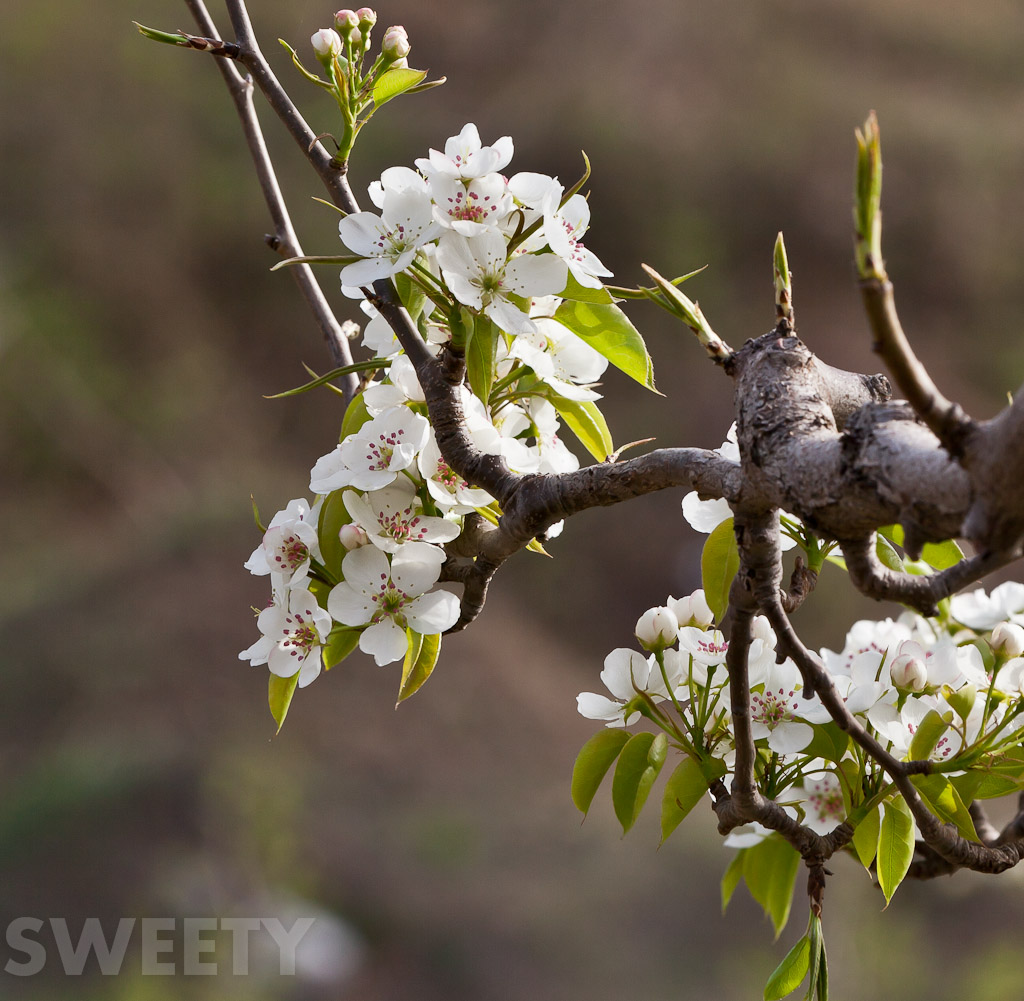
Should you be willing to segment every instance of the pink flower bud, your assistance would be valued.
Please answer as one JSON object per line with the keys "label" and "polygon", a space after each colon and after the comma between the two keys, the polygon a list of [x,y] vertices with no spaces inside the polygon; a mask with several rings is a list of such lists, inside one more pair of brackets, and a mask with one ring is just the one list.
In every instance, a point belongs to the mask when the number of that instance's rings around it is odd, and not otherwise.
{"label": "pink flower bud", "polygon": [[358,14],[350,9],[341,9],[335,13],[335,25],[337,29],[343,36],[347,36],[351,32],[359,27],[359,18]]}
{"label": "pink flower bud", "polygon": [[991,630],[990,645],[993,651],[999,652],[1008,657],[1019,657],[1024,651],[1024,628],[1015,623],[1007,622],[1000,622]]}
{"label": "pink flower bud", "polygon": [[406,30],[401,26],[391,26],[386,30],[382,42],[382,52],[386,59],[392,62],[406,57],[411,48]]}
{"label": "pink flower bud", "polygon": [[340,53],[342,49],[342,41],[337,32],[332,29],[325,28],[317,31],[311,37],[311,43],[318,58],[322,61],[327,60]]}
{"label": "pink flower bud", "polygon": [[342,544],[349,551],[369,544],[369,539],[364,529],[356,524],[349,523],[342,526],[339,532],[339,537]]}
{"label": "pink flower bud", "polygon": [[889,670],[892,681],[897,688],[916,692],[923,691],[927,683],[927,673],[924,663],[914,655],[904,654],[897,657],[891,662]]}
{"label": "pink flower bud", "polygon": [[366,7],[361,7],[355,13],[358,19],[360,29],[365,31],[376,23],[377,15],[373,9]]}
{"label": "pink flower bud", "polygon": [[674,645],[678,638],[679,622],[675,614],[669,607],[659,606],[648,610],[637,621],[635,632],[638,640],[645,649],[651,650],[662,649]]}

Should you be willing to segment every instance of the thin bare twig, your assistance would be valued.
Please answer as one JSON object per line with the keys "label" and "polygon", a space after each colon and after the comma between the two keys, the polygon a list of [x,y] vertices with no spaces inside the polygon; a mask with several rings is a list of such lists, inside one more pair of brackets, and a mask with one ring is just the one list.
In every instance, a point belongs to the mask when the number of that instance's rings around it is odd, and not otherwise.
{"label": "thin bare twig", "polygon": [[[243,75],[232,61],[221,58],[216,61],[237,110],[263,195],[275,227],[274,236],[267,243],[284,258],[302,256],[303,252],[297,236],[268,151],[253,100],[253,84],[251,76]],[[335,368],[350,366],[353,360],[347,337],[328,303],[310,266],[304,263],[291,269],[296,283],[327,343]],[[185,0],[201,30],[211,37],[217,37],[217,30],[202,0]],[[347,400],[358,390],[358,376],[351,374],[338,380]]]}

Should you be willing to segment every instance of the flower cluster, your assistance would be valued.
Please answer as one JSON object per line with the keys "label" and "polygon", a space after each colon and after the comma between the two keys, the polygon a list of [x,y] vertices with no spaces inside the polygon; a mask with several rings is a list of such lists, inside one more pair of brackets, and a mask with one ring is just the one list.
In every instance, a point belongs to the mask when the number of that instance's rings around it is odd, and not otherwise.
{"label": "flower cluster", "polygon": [[[922,797],[943,820],[970,825],[966,809],[972,799],[1010,792],[1013,781],[992,776],[1002,761],[1009,770],[1024,768],[1019,751],[1024,718],[1024,585],[1007,583],[988,594],[980,590],[952,598],[943,617],[928,620],[907,611],[898,619],[854,623],[841,651],[821,650],[821,657],[847,710],[896,758],[933,761],[933,785],[921,788]],[[707,769],[708,760],[719,762],[708,774],[727,775],[734,765],[735,745],[728,695],[727,643],[714,624],[702,590],[685,599],[668,598],[665,606],[647,610],[637,623],[636,636],[646,653],[618,648],[607,656],[601,678],[612,697],[586,692],[577,697],[579,713],[613,727],[629,726],[644,716],[667,734],[669,741]],[[817,833],[827,833],[843,820],[873,814],[893,791],[884,772],[838,729],[818,697],[803,698],[800,673],[789,659],[776,664],[775,637],[766,619],[756,618],[748,661],[751,731],[757,752],[756,777],[760,788]],[[746,848],[771,832],[752,823],[734,831],[725,844]]]}
{"label": "flower cluster", "polygon": [[[395,278],[402,300],[431,350],[456,341],[463,352],[473,338],[477,360],[461,390],[466,433],[482,454],[499,455],[515,473],[559,472],[577,469],[580,462],[559,437],[561,415],[597,414],[595,385],[609,361],[557,318],[570,272],[580,288],[598,289],[607,270],[580,242],[590,220],[586,200],[551,177],[535,173],[501,174],[514,153],[510,137],[485,147],[472,123],[415,166],[389,168],[368,191],[380,213],[357,212],[340,220],[340,238],[360,259],[341,269],[342,289],[352,295],[379,278]],[[492,496],[453,471],[440,452],[414,368],[387,322],[364,300],[368,318],[362,341],[378,365],[379,379],[368,379],[345,413],[341,441],[312,466],[309,488],[315,503],[294,500],[272,520],[246,568],[271,577],[272,603],[256,619],[262,637],[239,656],[303,687],[357,646],[381,665],[415,655],[423,636],[438,636],[457,622],[460,605],[455,595],[438,587],[446,557],[444,546],[460,536],[467,515],[476,514],[493,521],[501,514]]]}

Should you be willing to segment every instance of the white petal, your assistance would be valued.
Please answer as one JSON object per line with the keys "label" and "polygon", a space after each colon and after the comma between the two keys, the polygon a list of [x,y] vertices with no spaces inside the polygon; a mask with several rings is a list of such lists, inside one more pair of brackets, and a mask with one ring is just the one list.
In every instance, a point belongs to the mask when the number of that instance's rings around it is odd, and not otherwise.
{"label": "white petal", "polygon": [[405,606],[404,610],[409,626],[416,631],[425,635],[441,633],[452,627],[459,618],[460,610],[460,602],[454,594],[441,590],[422,595]]}
{"label": "white petal", "polygon": [[408,644],[405,630],[400,627],[390,618],[386,618],[370,626],[360,635],[359,646],[360,650],[369,655],[373,656],[377,665],[382,666],[404,658]]}

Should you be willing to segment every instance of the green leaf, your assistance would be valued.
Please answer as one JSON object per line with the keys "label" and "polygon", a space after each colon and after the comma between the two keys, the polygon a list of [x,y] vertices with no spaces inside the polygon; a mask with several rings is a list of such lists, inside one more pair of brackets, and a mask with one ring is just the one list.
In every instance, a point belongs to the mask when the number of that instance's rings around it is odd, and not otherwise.
{"label": "green leaf", "polygon": [[778,1001],[797,989],[808,973],[811,956],[811,941],[806,933],[792,948],[770,977],[764,988],[764,1001]]}
{"label": "green leaf", "polygon": [[327,640],[322,649],[321,656],[324,669],[329,670],[339,664],[355,650],[358,644],[362,629],[339,624],[335,624],[332,628]]}
{"label": "green leaf", "polygon": [[332,370],[321,376],[317,376],[312,380],[298,387],[275,394],[265,396],[266,399],[278,399],[300,394],[327,384],[340,377],[358,372],[370,371],[388,367],[390,363],[384,360],[375,358]]}
{"label": "green leaf", "polygon": [[977,699],[977,687],[971,682],[954,691],[947,685],[943,687],[942,693],[949,705],[965,723],[974,707]]}
{"label": "green leaf", "polygon": [[708,784],[699,762],[692,757],[685,757],[681,763],[676,767],[666,783],[662,802],[661,821],[661,844],[665,841],[694,807],[708,793]]}
{"label": "green leaf", "polygon": [[280,732],[288,712],[292,698],[298,683],[299,672],[289,678],[281,678],[274,674],[270,674],[268,698],[269,706],[272,715],[278,726],[276,733]]}
{"label": "green leaf", "polygon": [[619,756],[613,777],[612,797],[615,814],[622,826],[624,835],[633,826],[648,797],[651,788],[664,763],[667,752],[667,736],[663,733],[656,735],[648,732],[634,734],[627,742]]}
{"label": "green leaf", "polygon": [[554,318],[583,339],[593,348],[608,359],[610,363],[652,391],[657,392],[654,382],[652,362],[641,335],[618,306],[610,304],[570,301],[565,301],[557,310]]}
{"label": "green leaf", "polygon": [[908,760],[925,760],[929,758],[941,738],[949,727],[952,721],[952,713],[939,714],[935,709],[930,709],[920,723],[911,741],[908,754]]}
{"label": "green leaf", "polygon": [[559,295],[561,299],[602,304],[613,304],[615,300],[611,294],[602,286],[598,288],[590,288],[580,285],[570,271],[567,276],[567,285]]}
{"label": "green leaf", "polygon": [[421,635],[408,628],[407,633],[410,642],[404,662],[398,698],[396,707],[416,692],[428,680],[437,662],[441,645],[442,633]]}
{"label": "green leaf", "polygon": [[577,808],[586,816],[599,786],[605,775],[631,737],[628,732],[618,729],[606,729],[595,735],[587,741],[577,756],[573,769],[571,788],[572,799]]}
{"label": "green leaf", "polygon": [[253,495],[251,495],[252,510],[255,524],[261,534],[265,534],[267,530],[262,523],[261,518],[257,504]]}
{"label": "green leaf", "polygon": [[[963,559],[964,554],[955,541],[947,540],[939,543],[927,543],[923,546],[921,559],[932,568],[938,570],[943,570],[955,565]],[[904,543],[904,531],[901,525],[895,524],[879,528],[878,533],[894,544],[902,547]]]}
{"label": "green leaf", "polygon": [[947,540],[940,543],[927,543],[923,546],[922,559],[936,570],[942,570],[950,568],[960,562],[965,556],[955,540]]}
{"label": "green leaf", "polygon": [[801,753],[811,757],[820,757],[836,763],[841,762],[849,745],[850,737],[840,729],[833,720],[827,723],[814,725],[812,741]]}
{"label": "green leaf", "polygon": [[733,518],[730,517],[716,527],[710,534],[703,548],[701,560],[702,584],[708,604],[715,616],[716,622],[721,622],[727,610],[731,583],[739,568],[739,553],[733,529]]}
{"label": "green leaf", "polygon": [[611,435],[604,417],[594,402],[569,400],[553,392],[545,394],[564,421],[590,453],[599,461],[603,461],[615,451]]}
{"label": "green leaf", "polygon": [[269,269],[273,272],[299,264],[311,264],[328,265],[334,267],[354,263],[363,259],[357,255],[306,255],[289,258],[278,262]]}
{"label": "green leaf", "polygon": [[398,96],[415,87],[425,79],[427,71],[408,68],[390,68],[383,73],[374,81],[373,90],[373,99],[375,107],[379,107]]}
{"label": "green leaf", "polygon": [[467,373],[471,390],[484,404],[488,401],[494,381],[494,366],[498,332],[491,320],[484,316],[475,316],[468,332],[468,342],[466,348],[466,357]]}
{"label": "green leaf", "polygon": [[903,560],[893,546],[888,542],[882,534],[876,534],[876,553],[880,562],[889,569],[899,572],[905,572]]}
{"label": "green leaf", "polygon": [[954,824],[963,837],[976,843],[979,839],[970,813],[956,788],[947,777],[941,774],[911,776],[911,780],[929,809],[938,817],[945,822]]}
{"label": "green leaf", "polygon": [[975,799],[990,799],[1018,792],[1024,783],[1024,760],[1014,756],[1008,757],[1000,757],[987,763],[973,767],[963,775],[951,777],[952,781],[964,801],[969,803]]}
{"label": "green leaf", "polygon": [[342,580],[342,563],[347,551],[341,543],[339,533],[341,528],[352,521],[343,501],[343,489],[338,489],[325,497],[320,509],[317,532],[324,568],[338,580]]}
{"label": "green leaf", "polygon": [[343,418],[339,441],[343,441],[351,434],[356,432],[371,419],[361,391],[351,400]]}
{"label": "green leaf", "polygon": [[909,869],[914,854],[914,843],[912,823],[909,809],[901,797],[884,803],[877,850],[876,871],[880,887],[885,897],[887,906]]}
{"label": "green leaf", "polygon": [[853,847],[858,859],[865,868],[869,870],[877,851],[881,818],[880,809],[876,805],[856,826],[852,840]]}
{"label": "green leaf", "polygon": [[400,272],[392,278],[400,299],[415,324],[423,310],[427,300],[427,296],[421,287],[415,282],[410,277],[406,272]]}
{"label": "green leaf", "polygon": [[762,907],[772,922],[776,940],[788,921],[792,901],[793,891],[800,863],[799,853],[787,842],[775,833],[748,849],[744,861],[743,876],[751,895]]}
{"label": "green leaf", "polygon": [[743,877],[745,855],[748,849],[741,849],[737,851],[722,877],[721,884],[722,913],[724,914],[736,888]]}

